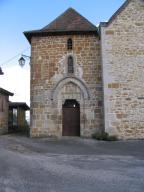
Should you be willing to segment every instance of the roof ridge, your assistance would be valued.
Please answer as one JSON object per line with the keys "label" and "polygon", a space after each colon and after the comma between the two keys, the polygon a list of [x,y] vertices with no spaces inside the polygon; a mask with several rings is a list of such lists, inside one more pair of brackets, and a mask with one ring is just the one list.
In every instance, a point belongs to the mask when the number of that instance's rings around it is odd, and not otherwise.
{"label": "roof ridge", "polygon": [[59,19],[67,14],[71,11],[78,15],[86,21],[86,22],[97,30],[97,29],[96,25],[95,25],[82,15],[73,8],[71,7],[70,7],[63,12],[63,13],[58,16],[52,21],[47,25],[41,29],[42,30],[40,31],[45,30],[51,25]]}
{"label": "roof ridge", "polygon": [[74,34],[92,34],[99,35],[98,30],[98,28],[91,22],[86,18],[83,16],[73,8],[69,7],[68,9],[55,19],[52,21],[47,25],[39,30],[29,31],[24,32],[24,34],[30,42],[32,36],[49,35],[54,35],[58,34],[60,35],[65,34],[63,35]]}
{"label": "roof ridge", "polygon": [[96,28],[97,28],[96,25],[95,25],[91,22],[85,17],[74,9],[72,7],[71,9],[77,13],[77,14],[83,18],[90,24]]}
{"label": "roof ridge", "polygon": [[[44,27],[40,29],[42,30],[46,28],[55,20],[64,15],[66,11],[63,12],[53,20],[48,24]],[[71,7],[66,10],[68,10],[73,9]]]}

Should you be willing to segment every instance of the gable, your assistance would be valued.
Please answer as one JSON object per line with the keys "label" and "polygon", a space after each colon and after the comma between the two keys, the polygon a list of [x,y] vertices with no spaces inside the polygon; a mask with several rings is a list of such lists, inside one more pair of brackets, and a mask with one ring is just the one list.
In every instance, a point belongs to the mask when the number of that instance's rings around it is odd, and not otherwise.
{"label": "gable", "polygon": [[[124,14],[122,13],[128,9],[130,10],[131,9],[131,11],[135,11],[135,9],[132,10],[131,8],[128,8],[132,5],[133,8],[136,7],[134,8],[138,7],[138,6],[143,4],[144,2],[144,0],[126,0],[122,5],[111,17],[108,21],[109,22],[101,22],[100,25],[103,26],[108,26],[112,23],[115,22],[116,19],[122,15]],[[144,9],[143,10],[144,12]]]}

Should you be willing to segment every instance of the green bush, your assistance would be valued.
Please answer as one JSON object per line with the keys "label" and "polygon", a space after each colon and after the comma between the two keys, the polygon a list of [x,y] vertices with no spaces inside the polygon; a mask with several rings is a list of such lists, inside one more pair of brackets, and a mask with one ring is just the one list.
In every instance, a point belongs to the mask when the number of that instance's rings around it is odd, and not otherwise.
{"label": "green bush", "polygon": [[92,135],[92,138],[97,140],[110,141],[117,141],[118,140],[116,136],[111,136],[107,133],[105,132],[101,132],[103,133],[96,133]]}

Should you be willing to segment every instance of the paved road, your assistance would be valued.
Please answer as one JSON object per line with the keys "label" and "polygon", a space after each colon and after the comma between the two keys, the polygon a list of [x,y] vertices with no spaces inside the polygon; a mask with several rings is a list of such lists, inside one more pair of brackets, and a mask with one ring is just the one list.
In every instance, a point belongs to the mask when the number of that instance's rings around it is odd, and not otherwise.
{"label": "paved road", "polygon": [[108,142],[102,142],[86,139],[75,138],[67,139],[69,138],[57,139],[31,139],[20,136],[11,135],[7,136],[0,136],[0,192],[144,192],[144,141],[130,141]]}

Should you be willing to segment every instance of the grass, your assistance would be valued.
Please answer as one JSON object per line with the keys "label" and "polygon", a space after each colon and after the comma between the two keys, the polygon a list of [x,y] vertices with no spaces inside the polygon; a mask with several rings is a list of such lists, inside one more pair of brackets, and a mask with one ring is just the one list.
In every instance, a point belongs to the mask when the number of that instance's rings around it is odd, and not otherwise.
{"label": "grass", "polygon": [[116,136],[111,136],[107,133],[105,132],[101,132],[103,133],[96,133],[92,135],[92,138],[97,140],[110,141],[117,141],[118,140]]}

